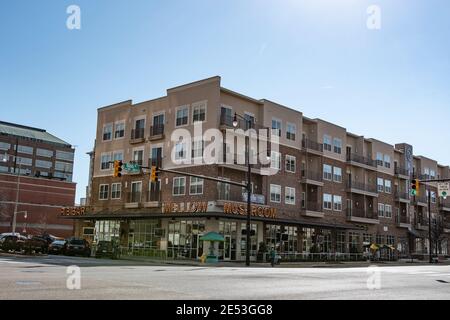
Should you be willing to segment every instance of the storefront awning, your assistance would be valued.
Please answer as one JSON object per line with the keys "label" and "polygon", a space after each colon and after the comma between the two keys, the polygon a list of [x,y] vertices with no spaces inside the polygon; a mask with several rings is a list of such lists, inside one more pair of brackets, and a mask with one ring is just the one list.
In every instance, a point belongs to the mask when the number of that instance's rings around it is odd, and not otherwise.
{"label": "storefront awning", "polygon": [[219,242],[223,242],[225,241],[224,237],[220,234],[216,232],[210,232],[206,234],[205,235],[200,237],[201,242],[202,241]]}

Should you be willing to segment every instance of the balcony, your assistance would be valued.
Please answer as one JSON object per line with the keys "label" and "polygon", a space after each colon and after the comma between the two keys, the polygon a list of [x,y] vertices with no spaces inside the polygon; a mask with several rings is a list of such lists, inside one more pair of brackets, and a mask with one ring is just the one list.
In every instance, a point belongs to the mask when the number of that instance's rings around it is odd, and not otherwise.
{"label": "balcony", "polygon": [[[218,189],[217,199],[220,203],[227,202],[234,202],[247,203],[247,192],[240,192],[236,190],[230,191],[230,189],[226,187],[224,189],[223,187]],[[251,203],[253,204],[262,205],[266,205],[266,200],[264,195],[260,194],[256,194],[252,193],[251,196]]]}
{"label": "balcony", "polygon": [[410,175],[408,169],[402,167],[396,166],[394,171],[396,176],[398,176],[398,177],[406,180],[409,179]]}
{"label": "balcony", "polygon": [[374,211],[355,208],[350,209],[349,207],[347,210],[347,221],[360,223],[369,224],[379,224],[380,222],[378,218],[378,213]]}
{"label": "balcony", "polygon": [[440,200],[439,205],[439,210],[443,212],[450,212],[450,200]]}
{"label": "balcony", "polygon": [[450,233],[450,222],[444,221],[443,224],[443,232],[446,233]]}
{"label": "balcony", "polygon": [[419,216],[417,219],[416,229],[417,228],[419,230],[428,230],[429,222],[427,217],[423,217]]}
{"label": "balcony", "polygon": [[413,195],[412,200],[414,204],[419,206],[426,207],[428,206],[428,201],[426,196],[422,196],[418,195],[420,196],[414,196]]}
{"label": "balcony", "polygon": [[323,180],[323,176],[322,172],[320,172],[309,170],[302,170],[301,173],[302,180],[300,181],[303,183],[320,186],[322,186],[324,185]]}
{"label": "balcony", "polygon": [[403,215],[399,214],[396,217],[396,222],[397,226],[401,228],[405,228],[409,229],[411,227],[411,223],[407,215]]}
{"label": "balcony", "polygon": [[145,129],[143,128],[139,128],[141,129],[132,129],[131,133],[131,137],[130,142],[132,144],[141,143],[145,141]]}
{"label": "balcony", "polygon": [[125,208],[129,209],[134,208],[139,208],[141,203],[142,197],[142,193],[140,192],[130,192],[126,194],[126,203],[124,204]]}
{"label": "balcony", "polygon": [[377,187],[375,185],[371,185],[363,183],[352,181],[348,181],[346,186],[348,192],[360,194],[374,197],[378,197]]}
{"label": "balcony", "polygon": [[[234,119],[234,115],[229,115],[225,113],[221,113],[220,120],[220,125],[221,129],[234,128],[233,123]],[[255,129],[256,126],[254,122],[251,122],[249,127],[249,121],[247,121],[238,117],[237,120],[236,118],[238,124],[236,128],[247,130],[250,128]]]}
{"label": "balcony", "polygon": [[146,208],[156,208],[161,206],[161,192],[159,188],[160,187],[153,187],[156,185],[152,185],[151,190],[150,190],[147,192],[145,201],[142,205]]}
{"label": "balcony", "polygon": [[302,142],[302,148],[307,151],[305,152],[321,155],[323,154],[323,144],[321,144],[315,141],[308,139],[303,139]]}
{"label": "balcony", "polygon": [[164,124],[159,124],[161,125],[155,125],[150,127],[150,136],[149,140],[152,141],[162,139],[164,139]]}
{"label": "balcony", "polygon": [[324,217],[324,213],[322,207],[322,203],[320,203],[312,201],[302,201],[302,207],[301,211],[303,216],[317,218],[322,218]]}
{"label": "balcony", "polygon": [[377,170],[377,165],[376,161],[366,157],[357,154],[351,153],[352,154],[347,154],[347,162],[348,162],[352,165],[358,166],[366,169],[373,170]]}
{"label": "balcony", "polygon": [[410,202],[410,198],[408,193],[407,192],[403,192],[397,191],[395,193],[395,200],[400,202],[409,204]]}

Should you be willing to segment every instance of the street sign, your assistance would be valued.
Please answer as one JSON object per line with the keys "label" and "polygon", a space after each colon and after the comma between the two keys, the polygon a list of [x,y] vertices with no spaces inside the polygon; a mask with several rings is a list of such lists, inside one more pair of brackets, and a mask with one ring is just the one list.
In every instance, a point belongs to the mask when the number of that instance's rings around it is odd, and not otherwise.
{"label": "street sign", "polygon": [[137,164],[133,163],[124,163],[123,166],[124,170],[131,173],[139,173],[141,170],[141,166]]}
{"label": "street sign", "polygon": [[445,199],[449,196],[450,192],[450,183],[438,183],[438,194],[439,196],[444,198]]}

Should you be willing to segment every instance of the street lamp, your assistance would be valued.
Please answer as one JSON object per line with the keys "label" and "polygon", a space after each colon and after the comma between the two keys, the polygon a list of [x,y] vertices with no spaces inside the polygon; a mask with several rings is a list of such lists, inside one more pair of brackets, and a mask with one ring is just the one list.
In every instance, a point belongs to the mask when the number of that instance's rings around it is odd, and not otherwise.
{"label": "street lamp", "polygon": [[[16,226],[16,221],[18,206],[19,199],[20,183],[20,178],[21,164],[21,160],[18,165],[19,165],[17,173],[17,178],[16,193],[16,197],[15,206],[13,214],[12,230],[12,234],[15,234]],[[5,153],[4,157],[2,158],[2,162],[6,162],[8,161],[8,157],[9,155]]]}
{"label": "street lamp", "polygon": [[[250,151],[250,135],[246,135],[246,159],[248,172],[247,175],[247,183],[246,187],[247,193],[247,211],[246,232],[246,266],[250,266],[251,236],[250,238],[251,226],[251,174]],[[238,117],[245,121],[248,129],[252,128],[252,121],[249,119],[235,113],[232,124],[235,129],[238,125]]]}

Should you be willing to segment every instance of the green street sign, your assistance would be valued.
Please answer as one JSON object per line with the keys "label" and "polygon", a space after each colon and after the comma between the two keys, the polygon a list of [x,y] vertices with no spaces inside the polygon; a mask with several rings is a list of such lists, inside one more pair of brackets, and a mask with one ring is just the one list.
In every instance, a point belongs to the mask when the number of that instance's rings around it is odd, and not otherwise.
{"label": "green street sign", "polygon": [[141,171],[141,166],[137,164],[133,163],[125,163],[123,166],[124,170],[131,173],[136,173]]}

